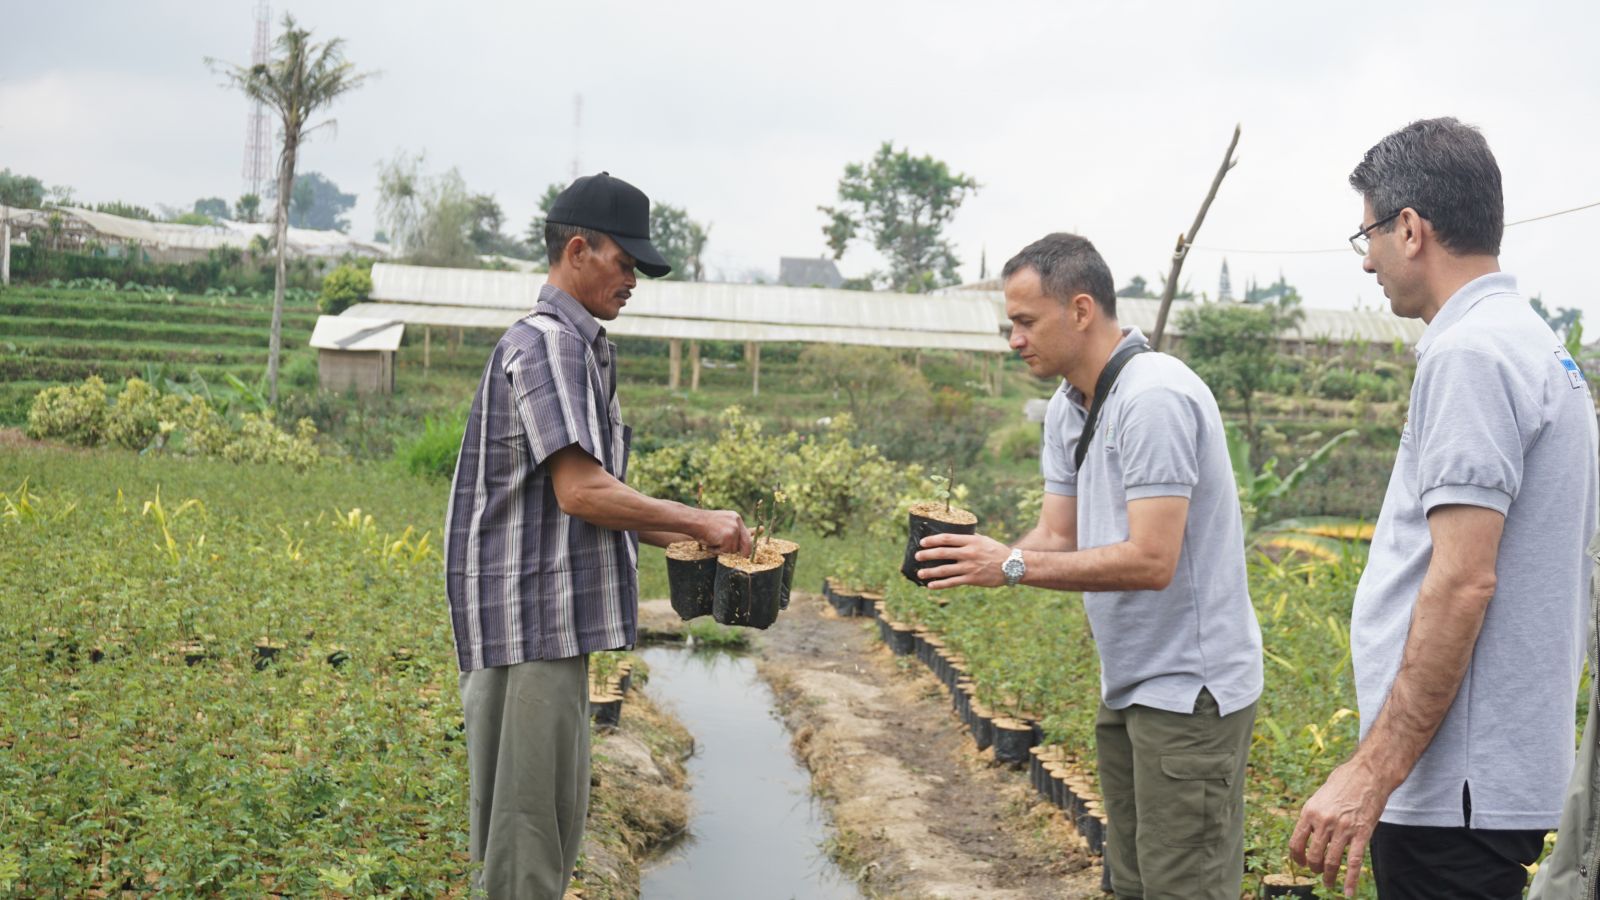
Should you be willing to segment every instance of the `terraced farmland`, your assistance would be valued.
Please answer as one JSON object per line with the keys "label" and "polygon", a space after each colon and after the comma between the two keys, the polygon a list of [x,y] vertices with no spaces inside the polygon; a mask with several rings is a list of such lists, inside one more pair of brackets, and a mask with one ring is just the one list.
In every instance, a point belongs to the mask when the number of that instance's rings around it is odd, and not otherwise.
{"label": "terraced farmland", "polygon": [[[253,384],[265,369],[271,316],[271,298],[243,296],[234,297],[16,286],[0,292],[0,425],[24,422],[32,397],[43,387],[95,375],[112,382],[162,369],[170,378],[185,379],[195,372],[210,382],[231,374]],[[303,304],[286,307],[283,320],[284,366],[298,359],[314,360],[307,344],[317,313]]]}

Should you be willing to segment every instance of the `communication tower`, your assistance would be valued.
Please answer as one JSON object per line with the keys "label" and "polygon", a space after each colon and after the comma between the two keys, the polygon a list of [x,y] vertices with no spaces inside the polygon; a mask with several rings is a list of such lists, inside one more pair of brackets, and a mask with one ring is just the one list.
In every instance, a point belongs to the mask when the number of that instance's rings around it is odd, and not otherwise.
{"label": "communication tower", "polygon": [[[264,105],[251,99],[246,131],[244,160],[242,173],[245,193],[263,197],[263,190],[270,176],[269,121]],[[255,19],[251,58],[251,68],[267,63],[270,25],[270,7],[265,0],[258,0],[255,10]]]}

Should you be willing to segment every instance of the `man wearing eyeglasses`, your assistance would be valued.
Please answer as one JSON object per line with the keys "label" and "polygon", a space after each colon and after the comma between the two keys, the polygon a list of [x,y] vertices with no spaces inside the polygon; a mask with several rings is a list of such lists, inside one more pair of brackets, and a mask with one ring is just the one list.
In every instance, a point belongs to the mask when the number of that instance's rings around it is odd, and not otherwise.
{"label": "man wearing eyeglasses", "polygon": [[1519,898],[1547,831],[1558,823],[1574,739],[1574,705],[1586,631],[1583,603],[1588,583],[1585,544],[1597,516],[1597,421],[1587,384],[1560,342],[1497,265],[1504,218],[1500,170],[1480,131],[1451,118],[1416,121],[1372,146],[1349,180],[1363,198],[1363,226],[1350,240],[1400,316],[1424,319],[1407,421],[1352,613],[1351,650],[1362,726],[1360,746],[1305,805],[1291,840],[1291,857],[1333,882],[1345,862],[1345,893],[1352,896],[1368,850],[1380,898]]}

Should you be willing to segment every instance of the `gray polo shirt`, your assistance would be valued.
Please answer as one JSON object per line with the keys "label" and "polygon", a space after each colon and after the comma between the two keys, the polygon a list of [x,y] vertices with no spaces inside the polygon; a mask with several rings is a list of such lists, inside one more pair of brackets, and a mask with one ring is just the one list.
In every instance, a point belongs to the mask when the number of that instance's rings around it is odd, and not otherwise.
{"label": "gray polo shirt", "polygon": [[[1224,716],[1247,706],[1259,697],[1262,687],[1262,643],[1248,591],[1239,500],[1219,410],[1210,389],[1180,360],[1161,353],[1144,353],[1129,361],[1106,399],[1081,474],[1072,463],[1087,411],[1082,393],[1065,381],[1048,404],[1041,463],[1047,493],[1077,497],[1078,546],[1083,550],[1128,540],[1127,505],[1130,500],[1172,496],[1189,498],[1188,518],[1175,574],[1167,589],[1156,591],[1084,592],[1084,603],[1101,659],[1103,701],[1114,710],[1135,704],[1185,714],[1192,712],[1200,689],[1209,688]],[[1137,329],[1126,329],[1120,347],[1145,340]]]}
{"label": "gray polo shirt", "polygon": [[[1497,586],[1460,690],[1431,744],[1401,787],[1390,798],[1381,820],[1401,825],[1543,830],[1557,826],[1573,754],[1575,699],[1586,631],[1584,606],[1589,580],[1585,546],[1597,523],[1597,448],[1595,412],[1587,385],[1554,333],[1518,293],[1514,277],[1498,272],[1471,281],[1450,298],[1426,329],[1416,348],[1418,364],[1398,453],[1354,605],[1351,638],[1363,739],[1379,714],[1400,666],[1413,610],[1433,549],[1426,515],[1439,506],[1462,504],[1489,508],[1506,515],[1496,566]],[[1471,820],[1464,821],[1463,786],[1470,790]]]}

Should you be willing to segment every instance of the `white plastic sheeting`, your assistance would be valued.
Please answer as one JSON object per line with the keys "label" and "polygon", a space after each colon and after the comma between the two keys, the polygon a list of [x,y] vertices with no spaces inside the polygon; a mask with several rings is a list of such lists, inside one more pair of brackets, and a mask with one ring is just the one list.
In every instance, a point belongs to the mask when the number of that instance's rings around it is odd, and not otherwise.
{"label": "white plastic sheeting", "polygon": [[[619,318],[605,325],[613,335],[700,340],[833,343],[904,348],[951,349],[999,353],[1009,352],[988,297],[913,295],[760,285],[641,280]],[[512,272],[434,268],[375,263],[371,301],[346,309],[344,316],[378,318],[449,327],[505,327],[527,313],[536,301],[544,275]]]}
{"label": "white plastic sheeting", "polygon": [[[269,223],[247,223],[224,220],[215,225],[201,226],[139,220],[75,207],[61,207],[49,211],[10,209],[6,213],[16,227],[37,229],[48,227],[50,215],[59,214],[71,226],[75,225],[101,237],[158,249],[205,251],[221,248],[247,249],[254,237],[259,236],[272,240],[276,227]],[[341,232],[289,227],[287,243],[291,256],[338,257],[348,254],[371,257],[388,257],[388,246],[374,242],[356,240]]]}
{"label": "white plastic sheeting", "polygon": [[[1279,340],[1313,343],[1324,340],[1339,344],[1363,341],[1376,344],[1389,344],[1397,340],[1407,345],[1415,345],[1426,325],[1419,319],[1403,319],[1386,310],[1345,310],[1318,308],[1301,305],[1306,317],[1298,327],[1283,334]],[[1153,332],[1161,301],[1151,299],[1117,298],[1118,321],[1123,325],[1137,327],[1147,335]],[[1003,293],[997,290],[962,290],[952,289],[936,296],[945,297],[970,296],[987,298],[1004,328],[1010,329],[1005,317]],[[1179,320],[1183,310],[1195,307],[1194,301],[1174,301],[1168,313],[1167,334],[1181,337],[1183,333]]]}
{"label": "white plastic sheeting", "polygon": [[312,348],[349,351],[394,351],[399,349],[405,326],[404,322],[322,315],[317,319],[309,344]]}

